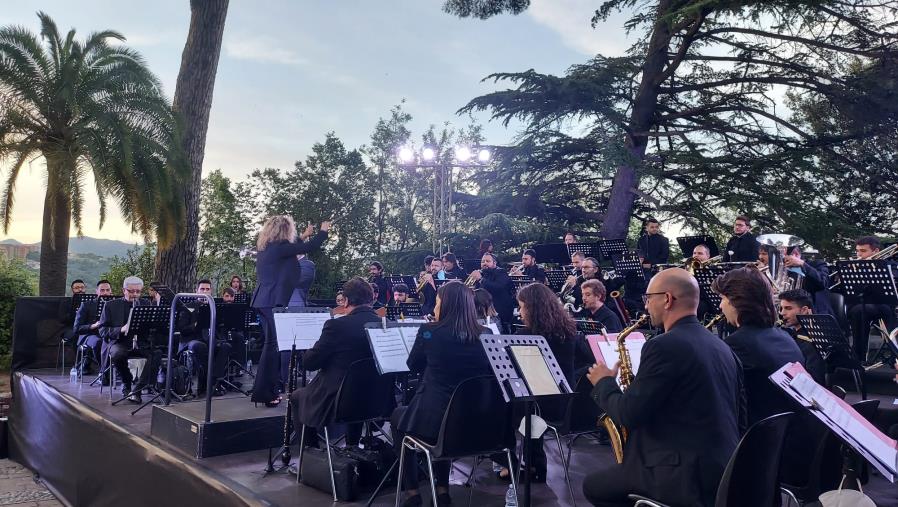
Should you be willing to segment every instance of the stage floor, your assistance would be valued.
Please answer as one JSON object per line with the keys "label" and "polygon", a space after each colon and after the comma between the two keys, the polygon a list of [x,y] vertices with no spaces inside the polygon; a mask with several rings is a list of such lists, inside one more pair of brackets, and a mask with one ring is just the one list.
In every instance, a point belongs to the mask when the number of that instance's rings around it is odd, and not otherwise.
{"label": "stage floor", "polygon": [[[241,498],[246,505],[313,506],[333,506],[330,495],[296,483],[293,475],[283,472],[266,475],[264,471],[269,453],[264,450],[200,459],[192,458],[152,437],[150,430],[152,408],[148,407],[132,416],[135,405],[124,403],[112,407],[106,389],[101,396],[99,387],[91,387],[86,383],[74,385],[58,371],[41,370],[24,373],[50,388],[44,391],[46,396],[55,394],[75,401],[79,409],[83,407],[123,429],[144,444],[161,453],[170,453],[170,460],[176,460],[178,466],[206,481],[215,481],[216,488]],[[611,465],[613,458],[609,447],[597,444],[593,439],[581,438],[575,443],[570,472],[578,505],[588,505],[581,492],[582,479],[586,473]],[[547,484],[533,486],[533,506],[572,505],[559,456],[553,441],[547,440],[549,470]],[[503,505],[507,484],[495,478],[488,461],[475,471],[472,505]],[[249,399],[238,393],[214,399],[212,415],[216,417],[216,406],[226,417],[256,417],[260,414],[284,414],[284,408],[254,408]],[[874,471],[864,490],[879,506],[898,505],[898,486],[888,483]],[[457,506],[466,503],[469,489],[462,486],[471,465],[471,460],[454,463],[450,492]],[[379,496],[374,504],[379,506],[394,505],[393,489]],[[894,397],[882,396],[881,406],[892,408]],[[187,402],[199,409],[203,401]],[[47,478],[50,474],[42,470],[34,470]],[[348,505],[364,505],[364,500]],[[295,462],[296,450],[294,445],[293,453]],[[113,482],[105,487],[115,487]]]}

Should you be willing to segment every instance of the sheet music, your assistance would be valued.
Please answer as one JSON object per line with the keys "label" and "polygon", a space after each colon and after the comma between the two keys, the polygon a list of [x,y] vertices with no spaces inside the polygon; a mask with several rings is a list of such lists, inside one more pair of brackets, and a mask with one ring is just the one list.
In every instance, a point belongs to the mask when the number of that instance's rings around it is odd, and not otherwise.
{"label": "sheet music", "polygon": [[803,404],[813,406],[811,412],[844,440],[857,450],[886,477],[893,482],[898,468],[898,443],[881,432],[846,402],[815,382],[801,366],[796,363],[786,365],[770,376],[771,380],[781,386],[784,391]]}
{"label": "sheet music", "polygon": [[[616,339],[617,333],[607,334],[608,338],[607,342],[603,335],[588,335],[586,338],[597,362],[602,362],[610,367],[619,362],[619,355],[617,351],[617,343]],[[632,365],[634,377],[638,372],[641,361],[641,351],[646,341],[644,335],[639,332],[633,332],[625,339],[625,346],[629,354]],[[620,385],[620,375],[616,380]]]}
{"label": "sheet music", "polygon": [[486,323],[486,327],[487,327],[491,330],[493,334],[497,335],[501,334],[498,327],[497,323],[491,318],[487,316]]}
{"label": "sheet music", "polygon": [[407,361],[409,354],[409,349],[403,331],[412,328],[394,327],[382,328],[382,327],[366,329],[375,359],[381,373],[408,372]]}
{"label": "sheet music", "polygon": [[278,312],[274,314],[279,351],[290,351],[295,337],[297,350],[307,350],[312,348],[320,337],[325,322],[331,318],[330,314],[326,312]]}
{"label": "sheet music", "polygon": [[407,350],[406,355],[406,359],[413,347],[420,326],[404,326],[397,329],[399,329]]}

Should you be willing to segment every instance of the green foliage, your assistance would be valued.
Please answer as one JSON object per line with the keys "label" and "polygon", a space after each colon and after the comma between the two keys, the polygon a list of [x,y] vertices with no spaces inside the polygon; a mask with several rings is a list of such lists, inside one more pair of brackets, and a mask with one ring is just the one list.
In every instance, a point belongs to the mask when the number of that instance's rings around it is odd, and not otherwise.
{"label": "green foliage", "polygon": [[141,278],[146,286],[153,280],[156,247],[155,243],[149,243],[142,246],[136,246],[132,249],[128,251],[125,257],[116,256],[112,258],[107,272],[103,274],[102,278],[109,280],[113,290],[117,294],[121,293],[124,279],[130,276],[137,276]]}
{"label": "green foliage", "polygon": [[250,198],[247,185],[234,184],[217,169],[203,179],[201,197],[200,221],[201,225],[198,249],[198,262],[197,279],[207,278],[211,280],[216,291],[228,286],[232,275],[238,274],[245,279],[244,266],[249,273],[255,271],[252,262],[245,266],[239,255],[240,250],[246,247],[252,248],[251,228],[252,214]]}
{"label": "green foliage", "polygon": [[13,260],[8,260],[0,255],[0,371],[7,371],[9,367],[11,356],[12,327],[16,298],[24,296],[34,296],[37,292],[37,283],[35,275],[20,262]]}
{"label": "green foliage", "polygon": [[[40,155],[47,161],[47,203],[52,219],[43,225],[46,231],[64,230],[67,242],[69,216],[81,235],[86,171],[92,171],[100,207],[100,226],[105,221],[108,199],[114,199],[125,219],[135,230],[164,244],[171,243],[183,228],[184,207],[176,191],[187,168],[179,142],[179,125],[155,75],[151,72],[140,54],[119,43],[126,39],[121,34],[108,30],[93,33],[84,40],[76,40],[74,29],[62,37],[53,19],[40,11],[41,38],[19,26],[0,27],[0,160],[7,168],[0,198],[0,220],[6,232],[12,220],[16,181],[26,162]],[[64,268],[66,247],[44,244],[43,249],[55,252]]]}

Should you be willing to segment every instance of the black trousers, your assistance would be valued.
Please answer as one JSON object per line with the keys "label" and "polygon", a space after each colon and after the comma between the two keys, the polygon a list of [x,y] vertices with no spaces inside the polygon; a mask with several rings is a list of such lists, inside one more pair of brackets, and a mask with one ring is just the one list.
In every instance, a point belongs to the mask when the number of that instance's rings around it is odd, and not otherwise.
{"label": "black trousers", "polygon": [[272,308],[257,308],[259,314],[264,342],[256,374],[251,401],[261,403],[274,401],[279,395],[278,387],[280,382],[280,356],[278,348],[275,324]]}
{"label": "black trousers", "polygon": [[[77,344],[80,347],[85,345],[92,355],[92,359],[96,361],[98,365],[101,361],[103,349],[102,345],[103,341],[97,334],[87,334],[79,337]],[[85,357],[85,365],[89,365],[89,359]]]}
{"label": "black trousers", "polygon": [[880,319],[884,319],[887,326],[890,330],[894,328],[894,314],[893,310],[889,305],[883,304],[856,304],[851,307],[848,312],[848,317],[851,327],[853,338],[853,345],[857,358],[863,362],[866,359],[870,328],[871,323],[876,322]]}
{"label": "black trousers", "polygon": [[[418,489],[419,480],[416,453],[407,450],[403,466],[403,479],[402,490]],[[397,455],[401,452],[402,440],[406,434],[398,430],[399,422],[408,407],[400,406],[393,411],[390,421],[391,430]],[[437,487],[443,487],[448,488],[451,463],[450,460],[433,461],[433,466],[434,480]]]}
{"label": "black trousers", "polygon": [[623,467],[616,464],[608,468],[588,474],[584,479],[582,488],[584,495],[591,504],[597,507],[625,507],[632,506],[633,502],[628,500],[628,495],[634,492],[629,476],[623,472]]}
{"label": "black trousers", "polygon": [[135,379],[133,377],[128,366],[128,359],[133,358],[146,358],[147,362],[137,382],[137,387],[142,387],[148,384],[152,374],[156,372],[161,362],[162,353],[158,350],[152,350],[144,348],[133,349],[131,344],[120,341],[109,345],[109,349],[110,361],[122,380],[123,384],[123,389],[130,391]]}
{"label": "black trousers", "polygon": [[[178,354],[180,354],[185,350],[189,350],[193,353],[196,362],[195,371],[200,372],[205,372],[208,364],[208,344],[199,340],[191,340],[188,342],[181,342],[179,346]],[[212,371],[214,380],[218,380],[224,376],[231,350],[231,345],[226,342],[217,342],[215,346],[215,351],[213,359],[213,367]],[[199,378],[200,385],[204,382],[206,378]]]}

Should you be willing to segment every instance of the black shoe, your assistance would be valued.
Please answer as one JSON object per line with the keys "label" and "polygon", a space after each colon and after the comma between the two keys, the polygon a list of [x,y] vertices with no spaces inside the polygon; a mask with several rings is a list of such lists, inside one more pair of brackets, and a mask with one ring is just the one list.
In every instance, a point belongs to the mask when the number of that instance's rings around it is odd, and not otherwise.
{"label": "black shoe", "polygon": [[134,392],[127,396],[128,401],[135,404],[141,404],[142,402],[142,398],[140,393],[138,392]]}
{"label": "black shoe", "polygon": [[439,493],[437,496],[437,506],[440,507],[448,506],[452,504],[452,500],[448,492],[444,493]]}
{"label": "black shoe", "polygon": [[402,507],[421,507],[423,504],[422,498],[420,494],[416,494],[407,498],[402,502]]}

